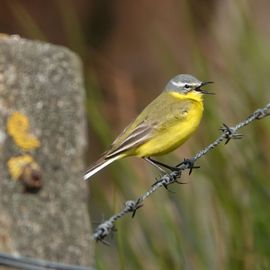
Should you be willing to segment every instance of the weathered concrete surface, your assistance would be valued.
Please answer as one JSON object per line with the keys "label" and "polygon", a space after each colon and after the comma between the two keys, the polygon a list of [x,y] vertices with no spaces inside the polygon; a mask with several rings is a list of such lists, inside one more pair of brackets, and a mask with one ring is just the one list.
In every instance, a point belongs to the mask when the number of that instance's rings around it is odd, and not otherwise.
{"label": "weathered concrete surface", "polygon": [[[84,91],[82,77],[82,67],[79,58],[66,48],[40,42],[27,40],[14,36],[0,36],[0,252],[17,253],[21,255],[73,264],[90,265],[91,257],[90,224],[87,211],[87,188],[86,183],[82,181],[83,161],[83,153],[85,145]],[[21,181],[12,180],[7,167],[7,163],[10,158],[27,153],[31,155],[40,166],[42,175],[42,189],[36,194],[25,193]],[[7,120],[14,111],[20,112],[28,118],[30,125],[29,132],[36,136],[40,142],[40,147],[26,151],[18,147],[7,131]]]}

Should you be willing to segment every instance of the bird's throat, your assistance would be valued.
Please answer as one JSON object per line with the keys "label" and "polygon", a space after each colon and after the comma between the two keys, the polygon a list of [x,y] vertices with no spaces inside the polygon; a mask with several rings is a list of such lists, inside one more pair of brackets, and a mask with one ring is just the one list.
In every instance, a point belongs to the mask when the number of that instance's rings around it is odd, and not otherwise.
{"label": "bird's throat", "polygon": [[178,92],[170,92],[171,95],[176,98],[183,100],[187,99],[191,99],[199,102],[202,102],[203,98],[203,97],[202,93],[201,93],[197,91],[191,91],[185,94],[182,94]]}

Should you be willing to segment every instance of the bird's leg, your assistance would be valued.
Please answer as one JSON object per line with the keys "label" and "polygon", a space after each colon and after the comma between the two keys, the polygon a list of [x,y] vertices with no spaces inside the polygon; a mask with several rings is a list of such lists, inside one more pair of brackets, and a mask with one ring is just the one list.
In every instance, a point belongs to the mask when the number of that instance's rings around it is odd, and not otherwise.
{"label": "bird's leg", "polygon": [[[144,157],[144,161],[145,160],[158,169],[163,173],[167,173],[164,169],[159,166],[162,166],[172,171],[178,171],[179,169],[180,168],[170,166],[166,164],[160,162],[152,159],[153,158],[148,157]],[[186,184],[186,182],[182,182],[175,180],[175,183],[182,184]],[[166,188],[166,190],[171,192],[172,191],[168,190],[168,186],[164,184],[164,188]],[[158,180],[151,186],[153,186],[160,182],[160,180]]]}
{"label": "bird's leg", "polygon": [[152,157],[144,157],[145,160],[157,168],[164,173],[166,173],[166,172],[163,168],[159,167],[161,166],[168,169],[172,171],[179,170],[177,167],[170,166],[166,164],[160,162],[151,158]]}
{"label": "bird's leg", "polygon": [[145,157],[144,159],[157,168],[162,172],[165,173],[167,172],[162,168],[159,166],[161,166],[168,169],[172,171],[177,171],[179,170],[179,166],[183,164],[187,165],[189,169],[189,174],[191,174],[193,169],[196,169],[201,167],[199,166],[195,166],[194,164],[195,162],[193,160],[189,159],[184,159],[184,161],[178,164],[174,167],[175,166],[170,166],[168,165],[153,159],[150,157]]}
{"label": "bird's leg", "polygon": [[153,161],[150,157],[144,157],[143,159],[150,163],[152,165],[156,168],[163,173],[168,173],[155,162],[157,161]]}

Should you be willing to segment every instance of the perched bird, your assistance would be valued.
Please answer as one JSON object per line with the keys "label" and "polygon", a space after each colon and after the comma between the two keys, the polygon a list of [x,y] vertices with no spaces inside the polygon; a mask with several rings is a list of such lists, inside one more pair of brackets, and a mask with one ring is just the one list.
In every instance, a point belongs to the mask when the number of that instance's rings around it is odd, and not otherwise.
{"label": "perched bird", "polygon": [[130,156],[134,156],[143,158],[163,171],[164,171],[160,166],[172,169],[174,168],[153,159],[151,157],[165,154],[175,149],[184,143],[193,133],[198,127],[202,117],[203,109],[203,94],[213,94],[201,88],[201,87],[212,82],[203,82],[191,75],[187,74],[181,74],[176,76],[168,82],[163,92],[146,107],[133,122],[132,121],[115,140],[112,144],[109,150],[104,153],[99,160],[94,163],[85,173],[84,178],[86,180],[111,163],[117,160]]}

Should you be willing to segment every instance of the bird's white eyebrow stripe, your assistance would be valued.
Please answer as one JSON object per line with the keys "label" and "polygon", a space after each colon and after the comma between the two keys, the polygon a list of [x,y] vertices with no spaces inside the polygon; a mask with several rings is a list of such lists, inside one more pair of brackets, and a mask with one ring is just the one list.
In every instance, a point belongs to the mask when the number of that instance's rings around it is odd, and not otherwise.
{"label": "bird's white eyebrow stripe", "polygon": [[186,84],[182,82],[178,82],[172,81],[171,83],[176,86],[178,87],[183,86]]}

